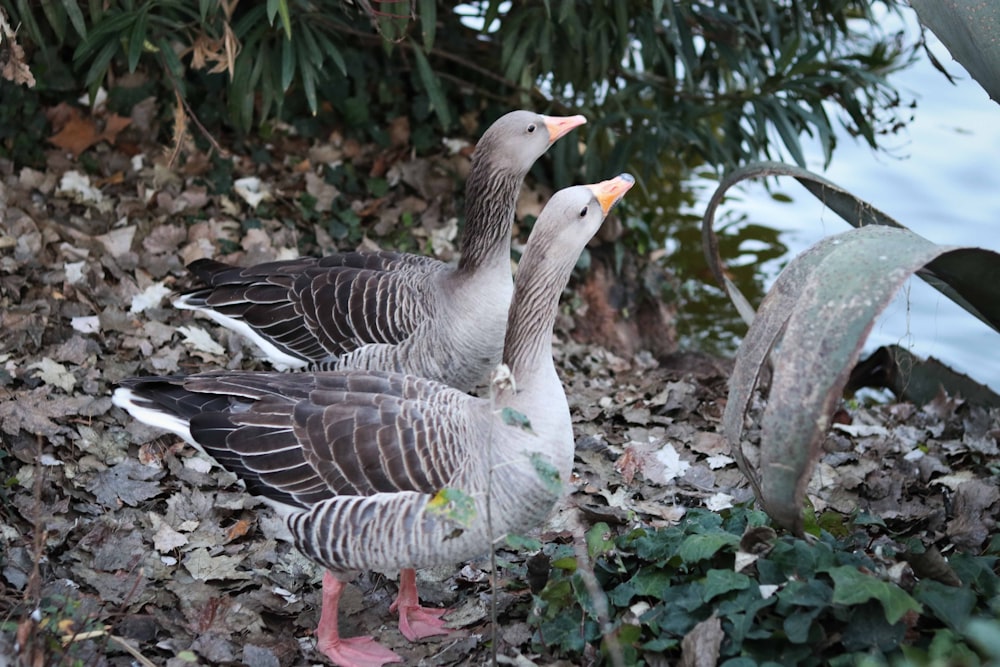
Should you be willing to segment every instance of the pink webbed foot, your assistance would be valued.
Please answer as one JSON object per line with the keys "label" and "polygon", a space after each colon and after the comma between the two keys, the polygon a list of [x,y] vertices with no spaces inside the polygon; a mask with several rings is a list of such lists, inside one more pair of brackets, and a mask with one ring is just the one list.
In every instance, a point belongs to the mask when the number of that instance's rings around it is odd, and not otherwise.
{"label": "pink webbed foot", "polygon": [[386,664],[404,661],[399,655],[377,643],[371,636],[362,636],[350,638],[341,638],[339,634],[338,619],[339,599],[345,584],[326,571],[323,581],[322,609],[317,632],[317,649],[325,655],[338,667],[381,667]]}
{"label": "pink webbed foot", "polygon": [[445,626],[445,622],[440,617],[449,612],[449,609],[431,608],[420,606],[415,583],[415,570],[407,568],[400,571],[400,579],[399,592],[396,599],[390,607],[390,611],[399,611],[399,630],[409,641],[414,641],[431,636],[448,634],[453,631]]}
{"label": "pink webbed foot", "polygon": [[328,657],[334,664],[340,667],[381,667],[386,664],[403,662],[402,658],[397,654],[379,644],[370,636],[361,636],[350,638],[341,638],[333,642],[318,641],[317,646],[318,650]]}

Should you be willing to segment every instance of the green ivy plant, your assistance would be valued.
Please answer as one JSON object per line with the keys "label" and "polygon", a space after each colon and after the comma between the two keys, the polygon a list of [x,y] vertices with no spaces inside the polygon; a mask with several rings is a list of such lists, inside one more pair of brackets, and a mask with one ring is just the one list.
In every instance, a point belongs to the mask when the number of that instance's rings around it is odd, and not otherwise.
{"label": "green ivy plant", "polygon": [[[961,585],[948,585],[932,578],[898,583],[890,577],[888,564],[899,544],[882,535],[877,552],[871,548],[870,524],[864,521],[841,523],[840,538],[824,531],[814,541],[776,535],[764,513],[739,506],[721,513],[692,509],[679,525],[655,530],[642,527],[617,536],[606,524],[596,524],[586,537],[595,576],[607,600],[614,641],[625,665],[641,665],[660,655],[673,662],[681,656],[683,639],[702,622],[717,618],[722,629],[718,663],[724,667],[763,665],[986,665],[1000,657],[992,633],[1000,632],[1000,578],[997,573],[998,550],[979,556],[954,554],[948,563]],[[553,575],[535,598],[530,619],[536,648],[578,664],[596,648],[608,656],[609,645],[571,545],[548,545]]]}

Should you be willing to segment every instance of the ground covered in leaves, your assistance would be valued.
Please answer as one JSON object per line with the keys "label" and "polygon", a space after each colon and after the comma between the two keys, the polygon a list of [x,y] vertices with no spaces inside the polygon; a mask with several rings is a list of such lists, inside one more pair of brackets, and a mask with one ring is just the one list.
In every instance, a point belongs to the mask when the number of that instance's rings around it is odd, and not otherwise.
{"label": "ground covered in leaves", "polygon": [[[241,492],[234,480],[168,437],[134,422],[109,402],[115,382],[130,375],[262,367],[244,341],[169,305],[169,294],[188,285],[183,265],[204,256],[245,263],[359,247],[395,247],[453,259],[470,142],[451,138],[432,157],[413,157],[404,122],[392,128],[387,147],[361,145],[336,133],[309,140],[284,132],[226,155],[184,141],[170,152],[143,142],[156,134],[148,105],[138,104],[129,119],[96,116],[69,107],[50,111],[54,133],[43,170],[0,161],[0,583],[0,665],[17,658],[30,665],[248,665],[262,667],[323,663],[311,636],[318,619],[320,570],[279,539],[273,513]],[[575,420],[578,450],[570,497],[545,528],[512,538],[491,557],[421,573],[418,585],[426,602],[452,607],[453,636],[411,645],[402,638],[388,609],[396,589],[394,578],[365,572],[344,598],[342,623],[344,634],[371,633],[414,665],[484,664],[495,653],[504,665],[673,663],[708,664],[750,654],[784,664],[822,662],[839,653],[891,650],[902,641],[919,641],[926,617],[970,616],[996,595],[999,415],[943,396],[928,406],[846,404],[809,489],[819,546],[773,534],[761,513],[748,509],[749,490],[719,432],[729,363],[693,353],[653,354],[608,349],[576,335],[594,302],[567,293],[555,350]],[[547,194],[527,185],[518,220],[535,215]],[[845,598],[858,574],[895,588],[864,588],[858,600]],[[951,608],[935,582],[973,595]],[[786,648],[761,648],[778,635]]]}

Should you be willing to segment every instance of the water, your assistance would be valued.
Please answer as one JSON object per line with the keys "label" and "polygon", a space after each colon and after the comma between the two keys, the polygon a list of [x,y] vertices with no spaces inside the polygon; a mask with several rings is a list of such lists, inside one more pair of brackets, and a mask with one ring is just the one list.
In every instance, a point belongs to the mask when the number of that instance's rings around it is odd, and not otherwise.
{"label": "water", "polygon": [[[996,167],[1000,150],[1000,108],[929,33],[933,53],[958,82],[953,86],[925,57],[905,71],[893,75],[889,80],[907,97],[918,100],[914,119],[902,135],[887,140],[888,151],[877,153],[842,132],[830,166],[824,170],[820,148],[807,145],[808,168],[867,201],[917,233],[939,244],[978,246],[1000,252],[1000,195],[1000,173]],[[932,356],[1000,392],[1000,335],[916,278],[911,279],[875,325],[866,344],[866,354],[881,345],[898,344],[923,357]],[[747,214],[748,221],[781,229],[781,239],[793,257],[825,236],[848,230],[849,226],[790,178],[782,178],[775,189],[792,197],[792,203],[776,202],[760,184],[747,184],[739,201],[724,204],[723,209]],[[777,273],[784,261],[766,263],[763,268],[770,276]]]}

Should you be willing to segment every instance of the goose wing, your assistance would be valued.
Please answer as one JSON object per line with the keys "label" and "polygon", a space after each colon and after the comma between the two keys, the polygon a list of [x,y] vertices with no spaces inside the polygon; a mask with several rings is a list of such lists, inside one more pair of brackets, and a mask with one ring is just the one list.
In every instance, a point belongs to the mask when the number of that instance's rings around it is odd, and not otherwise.
{"label": "goose wing", "polygon": [[122,383],[137,401],[187,422],[192,442],[247,483],[250,492],[287,505],[307,507],[339,495],[366,496],[382,493],[414,492],[434,493],[446,486],[470,459],[467,448],[478,440],[490,413],[482,401],[435,382],[395,373],[351,371],[343,372],[289,374],[229,372],[169,378],[133,378]]}
{"label": "goose wing", "polygon": [[302,258],[241,267],[206,259],[194,261],[187,268],[206,285],[185,293],[174,302],[179,307],[204,311],[222,324],[238,330],[247,327],[264,342],[277,347],[280,352],[308,363],[330,360],[367,344],[378,343],[395,344],[405,339],[425,317],[421,310],[421,288],[431,275],[447,269],[445,265],[432,258],[389,252],[366,253],[352,252],[317,258]]}

